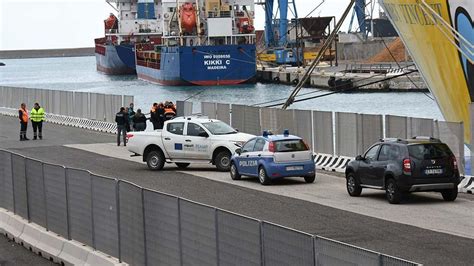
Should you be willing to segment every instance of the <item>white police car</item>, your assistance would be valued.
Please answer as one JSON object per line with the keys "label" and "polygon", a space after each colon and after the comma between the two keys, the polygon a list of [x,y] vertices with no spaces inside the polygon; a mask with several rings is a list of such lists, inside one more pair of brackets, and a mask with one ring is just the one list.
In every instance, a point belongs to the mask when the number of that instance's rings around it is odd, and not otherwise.
{"label": "white police car", "polygon": [[239,180],[242,175],[258,177],[261,184],[266,185],[271,183],[271,180],[287,177],[303,177],[307,183],[313,183],[316,175],[313,154],[306,143],[299,137],[290,134],[286,129],[283,135],[272,135],[264,131],[263,136],[259,136],[251,139],[242,146],[242,148],[238,149],[231,159],[230,175],[233,180]]}

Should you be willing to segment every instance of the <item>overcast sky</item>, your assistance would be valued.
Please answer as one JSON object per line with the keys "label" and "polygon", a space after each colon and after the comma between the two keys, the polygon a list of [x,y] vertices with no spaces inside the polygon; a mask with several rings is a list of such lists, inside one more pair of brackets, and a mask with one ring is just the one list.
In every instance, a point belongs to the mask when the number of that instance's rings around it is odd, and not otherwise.
{"label": "overcast sky", "polygon": [[[103,36],[103,21],[113,9],[103,0],[0,0],[0,50],[33,49],[91,47],[95,44],[92,39]],[[340,16],[350,0],[326,0],[323,5],[311,16]],[[302,18],[323,0],[293,0],[297,2],[298,15]],[[257,29],[263,29],[264,19],[264,13],[261,6],[256,6],[256,19],[255,24]],[[349,17],[342,30],[347,31]]]}

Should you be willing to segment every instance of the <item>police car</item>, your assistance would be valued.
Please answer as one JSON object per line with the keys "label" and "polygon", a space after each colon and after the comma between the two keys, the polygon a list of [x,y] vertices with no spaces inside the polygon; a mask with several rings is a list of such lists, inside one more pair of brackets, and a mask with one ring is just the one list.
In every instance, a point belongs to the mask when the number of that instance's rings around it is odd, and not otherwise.
{"label": "police car", "polygon": [[316,175],[314,161],[312,152],[302,138],[290,134],[286,129],[282,135],[272,135],[264,130],[263,136],[259,136],[251,139],[247,142],[239,149],[237,149],[231,160],[230,171],[231,178],[238,181],[242,175],[258,177],[261,184],[265,185],[270,184],[272,180],[287,177],[303,177],[307,183],[313,183]]}
{"label": "police car", "polygon": [[165,163],[174,163],[180,168],[185,168],[192,163],[210,163],[214,165],[221,171],[228,171],[230,167],[230,159],[232,154],[248,140],[256,135],[240,133],[227,124],[217,119],[211,119],[204,117],[179,117],[166,121],[162,130],[139,132],[131,132],[127,134],[128,142],[127,146],[128,150],[134,154],[133,156],[141,155],[150,170],[158,170],[162,169]]}

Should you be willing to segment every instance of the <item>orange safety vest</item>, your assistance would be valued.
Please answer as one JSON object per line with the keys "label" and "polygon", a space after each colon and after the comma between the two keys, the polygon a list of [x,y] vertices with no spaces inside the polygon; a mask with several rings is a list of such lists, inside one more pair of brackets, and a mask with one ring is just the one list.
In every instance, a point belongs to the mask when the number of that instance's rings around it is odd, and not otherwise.
{"label": "orange safety vest", "polygon": [[27,123],[29,119],[28,111],[29,110],[20,108],[19,111],[22,111],[22,114],[21,121]]}
{"label": "orange safety vest", "polygon": [[176,113],[173,108],[167,107],[165,107],[164,111],[165,115],[168,114],[176,115]]}

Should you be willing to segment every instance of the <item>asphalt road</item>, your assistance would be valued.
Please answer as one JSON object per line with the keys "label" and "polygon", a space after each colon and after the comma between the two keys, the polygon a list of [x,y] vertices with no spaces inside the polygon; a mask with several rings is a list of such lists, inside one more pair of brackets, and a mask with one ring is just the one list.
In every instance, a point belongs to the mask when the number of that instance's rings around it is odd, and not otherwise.
{"label": "asphalt road", "polygon": [[[0,117],[0,147],[6,147],[19,153],[53,163],[90,170],[95,173],[128,180],[144,187],[150,188],[260,219],[276,223],[310,233],[334,239],[373,250],[415,261],[427,265],[474,265],[474,239],[426,229],[406,224],[393,222],[390,218],[377,218],[305,200],[257,190],[260,185],[254,180],[242,181],[249,183],[248,187],[212,180],[195,175],[204,169],[191,169],[186,172],[179,172],[173,168],[168,168],[162,172],[150,172],[140,163],[105,156],[90,152],[62,146],[65,144],[80,143],[84,144],[98,142],[114,142],[115,136],[46,124],[45,131],[45,139],[41,141],[20,142],[16,140],[18,127],[16,118]],[[368,208],[374,205],[374,212],[385,210],[378,207],[389,208],[388,204],[381,205],[377,203],[383,201],[383,194],[376,194],[364,199]],[[440,205],[449,213],[449,205],[430,196],[420,198],[428,208]],[[277,183],[276,187],[286,188],[303,187],[307,186],[298,180],[290,180]],[[427,225],[433,217],[426,216],[422,210],[410,214],[426,220]],[[406,204],[399,207],[410,209],[416,204]],[[465,195],[462,200],[469,201],[471,196]],[[457,217],[448,217],[455,222]]]}
{"label": "asphalt road", "polygon": [[26,265],[44,266],[48,265],[57,265],[49,261],[24,248],[0,234],[0,266]]}

